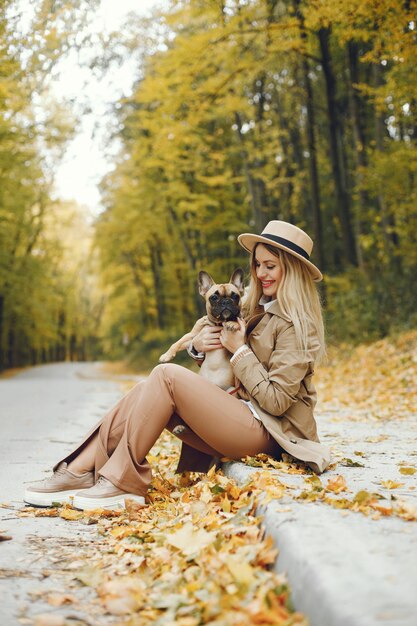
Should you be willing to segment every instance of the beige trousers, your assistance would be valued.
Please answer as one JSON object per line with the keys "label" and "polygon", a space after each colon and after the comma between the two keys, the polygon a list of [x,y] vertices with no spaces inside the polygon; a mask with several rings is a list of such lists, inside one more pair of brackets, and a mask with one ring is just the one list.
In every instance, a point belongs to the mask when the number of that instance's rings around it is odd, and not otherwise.
{"label": "beige trousers", "polygon": [[[152,478],[151,468],[145,457],[166,427],[170,431],[180,423],[188,426],[186,434],[180,438],[190,446],[206,454],[237,459],[245,455],[254,455],[262,452],[278,457],[281,449],[259,420],[254,417],[247,405],[197,374],[181,366],[173,364],[157,365],[146,380],[135,385],[105,416],[98,431],[95,465],[96,474],[101,474],[122,490],[139,495],[145,495]],[[78,450],[70,457],[75,458]]]}

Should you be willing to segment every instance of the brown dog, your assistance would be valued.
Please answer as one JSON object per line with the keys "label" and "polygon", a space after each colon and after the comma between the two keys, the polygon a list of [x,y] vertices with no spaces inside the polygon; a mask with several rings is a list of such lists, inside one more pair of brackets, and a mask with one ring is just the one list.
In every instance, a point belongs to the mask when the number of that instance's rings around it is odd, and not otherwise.
{"label": "brown dog", "polygon": [[[198,278],[199,286],[199,293],[205,298],[207,315],[197,321],[191,331],[187,333],[171,346],[168,351],[159,358],[160,362],[164,363],[173,359],[179,350],[186,349],[195,336],[200,332],[205,325],[217,326],[222,325],[234,331],[239,329],[239,325],[236,321],[240,314],[241,298],[244,292],[243,282],[244,278],[243,270],[239,267],[233,273],[228,283],[216,284],[208,273],[200,270]],[[200,375],[226,390],[233,386],[234,382],[233,372],[229,361],[230,353],[224,347],[206,353],[205,358],[200,369]]]}

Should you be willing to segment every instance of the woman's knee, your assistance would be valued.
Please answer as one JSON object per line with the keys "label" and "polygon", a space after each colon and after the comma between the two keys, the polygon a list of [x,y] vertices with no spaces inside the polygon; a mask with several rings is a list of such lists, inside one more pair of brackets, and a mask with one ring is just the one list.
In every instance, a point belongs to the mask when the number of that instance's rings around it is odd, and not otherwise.
{"label": "woman's knee", "polygon": [[154,367],[150,375],[151,376],[153,375],[157,377],[163,378],[166,380],[171,380],[175,379],[179,377],[189,371],[186,368],[177,364],[169,363],[164,364],[159,364]]}

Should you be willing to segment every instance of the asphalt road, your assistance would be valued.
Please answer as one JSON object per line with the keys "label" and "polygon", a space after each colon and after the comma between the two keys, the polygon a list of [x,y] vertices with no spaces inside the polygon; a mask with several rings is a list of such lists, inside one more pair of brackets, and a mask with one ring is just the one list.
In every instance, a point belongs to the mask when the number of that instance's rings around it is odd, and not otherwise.
{"label": "asphalt road", "polygon": [[36,615],[47,613],[70,615],[84,624],[109,623],[101,618],[99,622],[91,620],[91,603],[94,599],[88,588],[80,588],[80,603],[77,610],[57,609],[46,602],[47,591],[65,592],[65,580],[59,575],[60,551],[95,540],[95,527],[84,527],[55,518],[18,518],[15,511],[23,506],[23,493],[26,483],[46,477],[54,463],[65,455],[82,436],[125,391],[120,380],[110,379],[103,374],[99,363],[59,363],[30,368],[9,379],[0,379],[0,531],[13,538],[8,541],[0,541],[0,625],[5,626],[31,624]]}

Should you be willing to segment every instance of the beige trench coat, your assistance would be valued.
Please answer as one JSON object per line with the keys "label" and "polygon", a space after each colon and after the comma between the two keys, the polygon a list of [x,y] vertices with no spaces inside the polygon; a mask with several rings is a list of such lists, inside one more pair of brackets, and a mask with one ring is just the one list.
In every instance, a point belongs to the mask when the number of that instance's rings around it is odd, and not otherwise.
{"label": "beige trench coat", "polygon": [[[322,473],[330,463],[331,458],[330,449],[319,442],[316,423],[313,412],[316,402],[316,392],[312,381],[315,359],[319,349],[318,339],[313,331],[310,336],[310,348],[307,352],[299,350],[296,345],[294,327],[291,321],[283,312],[277,301],[268,310],[252,317],[247,323],[247,342],[253,352],[238,361],[234,367],[234,373],[246,390],[252,403],[264,426],[284,450],[297,459],[306,462],[315,473]],[[206,471],[210,464],[211,458],[198,452],[183,443],[180,460],[177,471],[191,470],[198,471]]]}

